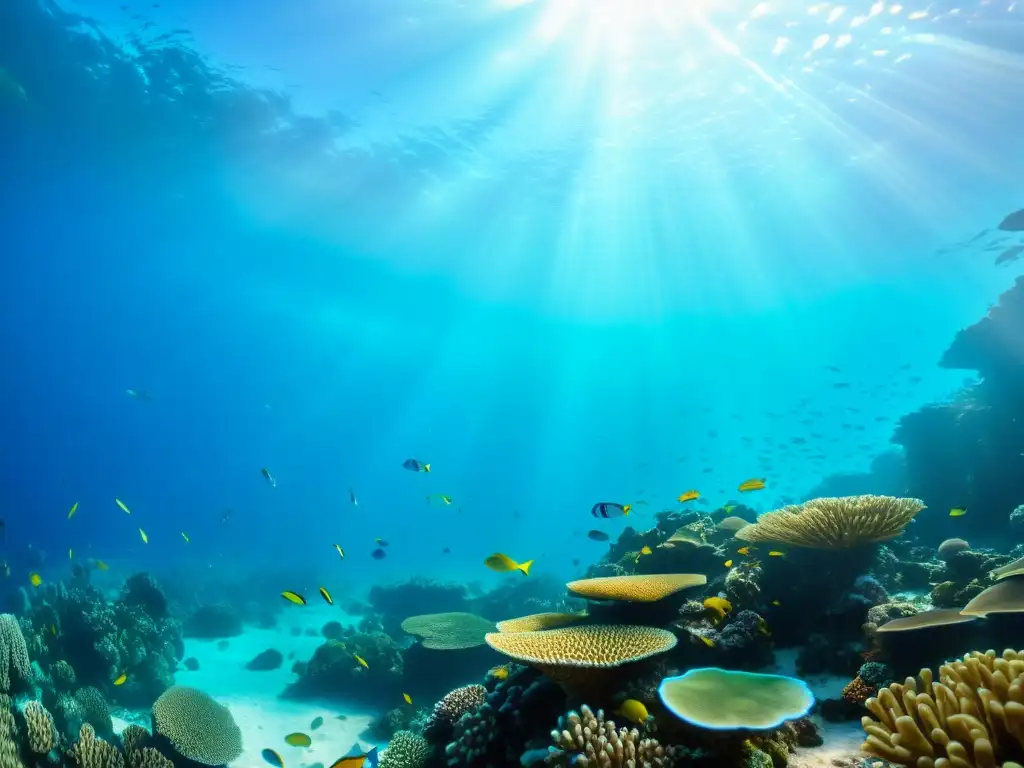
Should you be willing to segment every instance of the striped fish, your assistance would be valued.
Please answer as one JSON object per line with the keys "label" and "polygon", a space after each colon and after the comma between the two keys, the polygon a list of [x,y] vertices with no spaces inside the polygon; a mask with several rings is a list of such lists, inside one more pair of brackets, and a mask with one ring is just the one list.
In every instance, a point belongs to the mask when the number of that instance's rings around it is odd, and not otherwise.
{"label": "striped fish", "polygon": [[607,518],[628,515],[632,509],[632,505],[623,505],[611,502],[599,502],[594,505],[591,510],[591,514],[596,517]]}

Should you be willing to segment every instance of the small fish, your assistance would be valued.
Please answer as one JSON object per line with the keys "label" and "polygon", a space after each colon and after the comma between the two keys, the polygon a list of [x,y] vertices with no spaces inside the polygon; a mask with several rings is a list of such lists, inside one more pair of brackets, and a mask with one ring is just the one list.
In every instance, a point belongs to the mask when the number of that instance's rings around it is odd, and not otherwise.
{"label": "small fish", "polygon": [[69,548],[68,550],[68,554],[69,560],[72,560],[73,558],[73,548]]}
{"label": "small fish", "polygon": [[604,518],[608,518],[628,515],[632,509],[631,505],[623,505],[611,502],[600,502],[593,505],[591,512],[592,516]]}
{"label": "small fish", "polygon": [[423,463],[416,459],[409,458],[403,462],[402,467],[408,470],[418,472],[424,472],[429,473],[431,470],[431,465],[427,463]]}
{"label": "small fish", "polygon": [[442,551],[443,554],[449,554],[451,553],[451,549],[448,547],[444,547]]}
{"label": "small fish", "polygon": [[104,571],[109,571],[109,565],[105,563],[105,562],[101,560],[97,560],[95,563],[97,570]]}
{"label": "small fish", "polygon": [[70,520],[74,516],[77,511],[79,504],[78,500],[72,505],[66,519]]}
{"label": "small fish", "polygon": [[121,686],[126,682],[128,678],[127,673],[122,672],[119,676],[112,681],[114,686]]}
{"label": "small fish", "polygon": [[263,467],[260,471],[263,476],[268,484],[272,487],[276,487],[276,480],[267,467]]}
{"label": "small fish", "polygon": [[785,552],[777,550],[771,550],[773,551],[769,551],[768,555],[771,557],[783,557],[785,554]]}
{"label": "small fish", "polygon": [[306,599],[301,595],[295,592],[289,591],[285,591],[280,594],[283,598],[292,603],[298,605],[307,605]]}
{"label": "small fish", "polygon": [[356,744],[349,754],[339,759],[332,764],[329,768],[371,768],[377,768],[378,764],[377,747],[373,747],[369,752],[363,753]]}
{"label": "small fish", "polygon": [[730,568],[733,566],[733,559],[728,559],[730,560],[726,560],[723,564],[725,567]]}
{"label": "small fish", "polygon": [[336,543],[333,545],[342,560],[346,556],[344,551],[339,544]]}
{"label": "small fish", "polygon": [[777,600],[772,600],[770,604],[773,606],[777,607],[781,606],[781,602],[780,601],[776,599]]}
{"label": "small fish", "polygon": [[454,502],[452,496],[443,494],[431,494],[426,497],[428,502],[435,500],[439,501],[445,505],[450,505]]}
{"label": "small fish", "polygon": [[758,617],[757,630],[762,635],[770,637],[771,633],[766,621],[762,617]]}
{"label": "small fish", "polygon": [[646,707],[643,703],[635,699],[626,699],[619,707],[616,712],[629,720],[638,724],[642,724],[646,722],[650,716]]}
{"label": "small fish", "polygon": [[145,531],[140,527],[138,530],[143,543],[148,544],[149,539]]}
{"label": "small fish", "polygon": [[735,509],[737,505],[726,505],[722,507],[722,509],[728,516]]}
{"label": "small fish", "polygon": [[333,599],[326,587],[319,587],[319,592],[321,596],[329,606],[334,604]]}
{"label": "small fish", "polygon": [[951,517],[958,517],[966,515],[968,511],[966,507],[955,507],[950,510],[949,515]]}
{"label": "small fish", "polygon": [[34,572],[29,574],[29,581],[33,587],[37,588],[41,585],[43,580],[40,574]]}
{"label": "small fish", "polygon": [[231,509],[225,509],[221,517],[221,524],[228,522],[231,518],[233,513]]}
{"label": "small fish", "polygon": [[680,494],[677,498],[677,502],[683,503],[696,500],[700,498],[700,494],[696,489],[692,489]]}
{"label": "small fish", "polygon": [[323,725],[324,719],[322,716],[316,716],[312,721],[310,725],[310,730],[314,731],[318,729]]}
{"label": "small fish", "polygon": [[361,657],[357,654],[353,654],[353,656],[358,663],[363,667],[368,669],[368,665],[366,661]]}
{"label": "small fish", "polygon": [[488,674],[493,677],[499,680],[504,680],[508,678],[510,671],[508,665],[500,665],[489,670]]}
{"label": "small fish", "polygon": [[353,488],[349,487],[348,489],[350,501],[351,504],[355,506],[359,506],[357,498],[354,492]]}
{"label": "small fish", "polygon": [[753,478],[742,482],[738,487],[739,492],[749,492],[766,489],[766,480],[763,478]]}
{"label": "small fish", "polygon": [[275,768],[284,768],[284,763],[282,758],[275,750],[268,748],[262,750],[261,755],[264,761]]}
{"label": "small fish", "polygon": [[587,533],[588,538],[592,539],[592,540],[601,542],[609,540],[609,535],[601,531],[595,529],[591,530]]}
{"label": "small fish", "polygon": [[54,637],[58,635],[58,631],[55,625],[56,624],[51,624],[51,633]]}
{"label": "small fish", "polygon": [[517,562],[503,553],[495,553],[485,559],[484,564],[490,569],[497,572],[508,572],[517,570],[528,576],[530,568],[535,560],[529,560],[521,563]]}
{"label": "small fish", "polygon": [[375,538],[375,542],[381,547],[387,547],[389,546],[389,542],[381,538]]}
{"label": "small fish", "polygon": [[152,400],[151,395],[147,392],[143,390],[126,389],[126,394],[131,397],[143,401],[148,401]]}
{"label": "small fish", "polygon": [[379,547],[371,552],[371,557],[378,560],[384,559],[387,555],[386,550]]}
{"label": "small fish", "polygon": [[403,693],[402,695],[405,702],[405,703],[410,705],[412,704],[412,700],[411,696],[407,693]]}
{"label": "small fish", "polygon": [[284,737],[285,742],[291,746],[300,747],[307,747],[311,746],[312,741],[309,735],[299,732],[295,732],[289,734]]}
{"label": "small fish", "polygon": [[182,537],[186,543],[190,543],[190,539],[188,535],[184,532],[180,532]]}
{"label": "small fish", "polygon": [[130,510],[119,498],[115,498],[115,501],[118,507],[123,510],[127,514],[131,514]]}
{"label": "small fish", "polygon": [[751,546],[745,546],[737,549],[737,554],[745,555],[749,554],[751,550]]}
{"label": "small fish", "polygon": [[711,648],[715,647],[715,641],[708,637],[701,635],[698,636],[699,641],[703,643],[707,647]]}
{"label": "small fish", "polygon": [[635,562],[639,562],[640,558],[643,556],[652,554],[652,550],[650,546],[644,545],[638,553]]}

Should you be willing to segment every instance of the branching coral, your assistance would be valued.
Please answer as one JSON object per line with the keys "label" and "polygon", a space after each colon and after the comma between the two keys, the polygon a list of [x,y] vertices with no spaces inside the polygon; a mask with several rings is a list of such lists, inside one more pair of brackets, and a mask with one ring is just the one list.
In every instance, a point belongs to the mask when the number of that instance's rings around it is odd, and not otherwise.
{"label": "branching coral", "polygon": [[12,689],[12,685],[19,682],[23,683],[28,681],[31,676],[31,666],[26,641],[16,617],[10,614],[0,614],[0,692],[9,693]]}
{"label": "branching coral", "polygon": [[468,685],[452,690],[436,703],[430,718],[430,723],[443,723],[452,724],[458,720],[462,715],[475,709],[482,705],[486,699],[487,691],[483,685]]}
{"label": "branching coral", "polygon": [[119,750],[104,740],[97,738],[94,730],[89,724],[84,724],[81,729],[78,741],[68,752],[80,768],[124,768],[124,760]]}
{"label": "branching coral", "polygon": [[584,704],[579,713],[571,712],[559,721],[559,727],[550,733],[557,751],[550,753],[548,764],[559,766],[576,766],[582,768],[665,768],[673,764],[675,758],[672,748],[663,748],[656,739],[642,738],[638,729],[616,728],[614,721],[606,720],[602,710],[594,712]]}
{"label": "branching coral", "polygon": [[18,738],[15,718],[11,710],[11,698],[5,694],[0,693],[0,768],[24,768],[19,755]]}
{"label": "branching coral", "polygon": [[918,499],[868,495],[819,498],[763,514],[756,522],[737,531],[736,538],[749,542],[775,542],[814,549],[837,550],[888,540],[898,536],[917,513],[924,509],[924,504]]}
{"label": "branching coral", "polygon": [[236,759],[242,752],[242,739],[241,732],[229,710],[198,689],[182,686],[174,686],[161,695],[153,705],[154,732],[168,740],[177,752],[189,760],[212,766],[226,764]]}
{"label": "branching coral", "polygon": [[50,712],[38,701],[29,701],[22,710],[27,732],[27,740],[30,750],[37,754],[46,754],[56,747],[59,740],[59,736]]}
{"label": "branching coral", "polygon": [[174,763],[168,758],[154,748],[147,747],[134,751],[128,755],[128,764],[129,768],[174,768]]}
{"label": "branching coral", "polygon": [[923,669],[917,680],[908,677],[904,684],[894,683],[880,690],[877,698],[869,698],[864,704],[874,717],[863,717],[861,723],[867,735],[863,751],[894,763],[922,768],[1019,768],[1024,756],[1024,652],[1006,650],[1003,654],[972,652],[962,659],[940,667],[937,682],[929,669]]}
{"label": "branching coral", "polygon": [[101,738],[109,738],[113,736],[113,727],[110,709],[102,693],[94,687],[83,687],[77,691],[74,698],[81,710],[84,722],[90,724]]}
{"label": "branching coral", "polygon": [[406,730],[402,730],[395,733],[380,758],[379,763],[382,768],[423,768],[431,754],[431,746],[424,737]]}

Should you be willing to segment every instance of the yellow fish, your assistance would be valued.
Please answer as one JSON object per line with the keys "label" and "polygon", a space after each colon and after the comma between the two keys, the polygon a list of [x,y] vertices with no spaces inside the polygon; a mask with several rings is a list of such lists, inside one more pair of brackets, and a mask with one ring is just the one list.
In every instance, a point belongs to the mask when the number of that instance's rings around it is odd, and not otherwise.
{"label": "yellow fish", "polygon": [[730,569],[733,565],[733,559],[732,561],[731,559],[724,562],[724,566]]}
{"label": "yellow fish", "polygon": [[495,553],[485,559],[484,564],[490,569],[497,572],[504,572],[519,571],[528,576],[530,568],[535,560],[529,560],[521,563],[517,562],[503,553]]}
{"label": "yellow fish", "polygon": [[650,716],[646,707],[643,703],[635,699],[626,699],[618,708],[617,713],[631,721],[640,724],[645,723]]}
{"label": "yellow fish", "polygon": [[336,543],[333,545],[342,560],[345,556],[344,550],[340,547],[340,545]]}
{"label": "yellow fish", "polygon": [[285,591],[281,593],[282,597],[293,604],[306,606],[307,602],[305,598],[299,594],[291,591]]}
{"label": "yellow fish", "polygon": [[129,509],[120,499],[116,498],[115,499],[116,504],[127,514],[131,514]]}
{"label": "yellow fish", "polygon": [[751,552],[751,547],[749,546],[744,546],[737,550],[737,553],[743,555],[747,555]]}
{"label": "yellow fish", "polygon": [[70,520],[75,514],[80,503],[76,501],[72,506],[68,514],[67,519]]}
{"label": "yellow fish", "polygon": [[326,588],[321,586],[319,588],[319,592],[324,600],[329,605],[333,605],[334,602],[332,597]]}
{"label": "yellow fish", "polygon": [[509,674],[509,669],[508,665],[500,665],[489,670],[488,674],[500,680],[504,680],[508,678]]}
{"label": "yellow fish", "polygon": [[190,543],[190,539],[186,533],[185,532],[181,532],[182,537],[186,543]]}
{"label": "yellow fish", "polygon": [[706,646],[710,648],[715,647],[715,641],[705,636],[701,635],[697,636],[702,643]]}
{"label": "yellow fish", "polygon": [[34,572],[29,575],[29,580],[32,586],[38,588],[42,583],[42,577],[37,573]]}
{"label": "yellow fish", "polygon": [[716,615],[716,622],[724,619],[726,615],[732,612],[733,608],[731,602],[724,598],[713,596],[706,598],[703,602],[703,607]]}
{"label": "yellow fish", "polygon": [[412,703],[412,699],[410,695],[406,693],[402,694],[405,703],[411,705]]}
{"label": "yellow fish", "polygon": [[445,505],[450,505],[453,503],[453,499],[450,495],[438,494],[431,494],[426,497],[428,502],[435,499],[439,501]]}
{"label": "yellow fish", "polygon": [[772,600],[770,604],[773,606],[777,607],[781,606],[781,602],[778,600]]}
{"label": "yellow fish", "polygon": [[58,631],[55,625],[51,623],[51,632],[53,636],[57,636],[58,635]]}
{"label": "yellow fish", "polygon": [[105,562],[101,560],[96,560],[96,568],[101,571],[109,571],[109,566]]}
{"label": "yellow fish", "polygon": [[113,682],[113,686],[121,686],[127,681],[128,677],[126,673],[122,672]]}
{"label": "yellow fish", "polygon": [[143,543],[148,544],[148,537],[145,531],[140,527],[138,530],[139,530],[140,536],[143,542]]}
{"label": "yellow fish", "polygon": [[766,487],[766,480],[763,478],[753,478],[742,482],[738,487],[739,492],[748,492],[762,490]]}
{"label": "yellow fish", "polygon": [[757,631],[761,634],[765,636],[770,637],[771,633],[766,622],[763,618],[759,617],[758,622]]}
{"label": "yellow fish", "polygon": [[635,562],[639,562],[640,558],[645,555],[649,555],[652,554],[652,550],[650,546],[644,545],[638,553]]}
{"label": "yellow fish", "polygon": [[736,505],[726,505],[721,508],[726,512],[727,515],[732,513],[731,512],[736,508]]}
{"label": "yellow fish", "polygon": [[949,515],[951,517],[958,517],[966,515],[968,511],[966,507],[955,507],[950,510]]}
{"label": "yellow fish", "polygon": [[771,557],[781,557],[785,555],[785,552],[776,550],[771,550],[773,551],[769,551],[768,555]]}
{"label": "yellow fish", "polygon": [[298,732],[285,735],[284,739],[287,744],[298,747],[310,747],[312,742],[310,736],[304,733]]}
{"label": "yellow fish", "polygon": [[680,494],[677,498],[677,502],[683,503],[696,500],[700,498],[700,494],[696,489],[692,489]]}
{"label": "yellow fish", "polygon": [[357,654],[353,654],[354,658],[359,664],[368,669],[368,665],[366,661],[361,657]]}

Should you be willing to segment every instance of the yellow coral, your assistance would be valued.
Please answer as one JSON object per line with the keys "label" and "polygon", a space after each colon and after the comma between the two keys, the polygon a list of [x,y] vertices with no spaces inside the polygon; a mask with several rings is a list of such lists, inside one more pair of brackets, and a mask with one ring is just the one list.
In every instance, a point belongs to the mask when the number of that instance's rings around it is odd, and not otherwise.
{"label": "yellow coral", "polygon": [[844,549],[870,543],[884,541],[896,537],[925,505],[919,499],[869,495],[819,498],[760,515],[757,522],[736,531],[735,538],[748,542],[775,542],[796,546],[827,550]]}
{"label": "yellow coral", "polygon": [[862,717],[862,725],[867,735],[862,751],[894,763],[922,768],[1021,768],[1019,763],[1024,757],[1024,652],[1007,650],[999,657],[994,651],[969,653],[962,659],[940,667],[937,682],[929,669],[922,669],[918,680],[909,677],[902,685],[894,683],[866,701],[865,706],[874,717]]}
{"label": "yellow coral", "polygon": [[80,768],[124,768],[124,761],[119,749],[97,737],[94,730],[89,724],[84,724],[81,728],[78,741],[68,752]]}
{"label": "yellow coral", "polygon": [[672,633],[662,629],[641,626],[619,625],[591,625],[569,627],[551,630],[513,633],[489,633],[485,641],[494,649],[522,663],[560,667],[614,667],[665,652],[676,646],[677,639]]}
{"label": "yellow coral", "polygon": [[683,589],[706,584],[706,576],[699,574],[656,574],[603,577],[584,579],[570,582],[566,585],[568,590],[580,596],[591,599],[628,601],[633,602],[655,602]]}
{"label": "yellow coral", "polygon": [[205,693],[197,689],[184,686],[172,686],[159,697],[153,706],[153,723],[155,732],[168,739],[178,753],[195,762],[213,766],[229,763],[238,758],[242,751],[242,739],[241,732],[229,710]]}
{"label": "yellow coral", "polygon": [[667,768],[675,762],[675,756],[671,748],[665,749],[654,739],[641,737],[638,729],[616,728],[614,721],[605,719],[603,711],[594,712],[584,704],[579,713],[571,712],[559,721],[559,729],[552,730],[551,736],[556,749],[550,755],[548,761],[549,765],[582,768]]}
{"label": "yellow coral", "polygon": [[563,627],[586,618],[588,613],[570,613],[544,612],[498,622],[497,627],[498,632],[504,633],[545,630]]}
{"label": "yellow coral", "polygon": [[59,736],[50,712],[38,701],[29,701],[25,706],[22,713],[25,719],[29,747],[31,751],[37,754],[48,754],[57,744]]}

